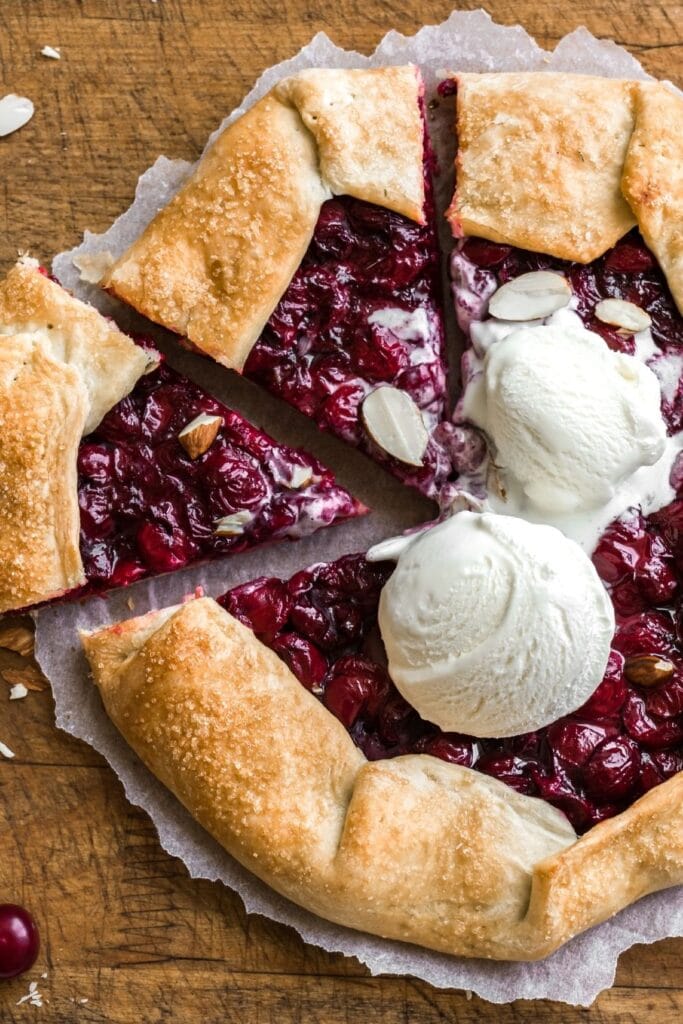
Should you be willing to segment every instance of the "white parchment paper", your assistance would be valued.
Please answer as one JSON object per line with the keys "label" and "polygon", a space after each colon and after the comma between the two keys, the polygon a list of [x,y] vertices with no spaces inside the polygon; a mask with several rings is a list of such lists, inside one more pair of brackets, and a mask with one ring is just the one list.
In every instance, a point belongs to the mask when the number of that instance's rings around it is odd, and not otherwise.
{"label": "white parchment paper", "polygon": [[[121,779],[129,801],[145,809],[156,825],[163,848],[184,861],[191,876],[223,881],[240,895],[248,912],[259,913],[294,927],[306,941],[359,958],[374,973],[413,975],[440,987],[472,990],[484,998],[499,1003],[522,998],[548,998],[586,1006],[613,981],[618,955],[631,945],[683,934],[683,889],[653,895],[573,941],[545,961],[531,965],[459,959],[372,937],[324,922],[278,896],[233,861],[139,762],[108,720],[90,681],[77,637],[78,627],[90,628],[178,601],[199,583],[213,596],[242,581],[263,573],[287,575],[312,562],[367,548],[373,542],[430,517],[433,507],[335,439],[321,435],[313,424],[248,383],[201,357],[182,352],[174,342],[97,289],[82,282],[71,260],[75,252],[121,252],[174,193],[190,170],[190,164],[161,157],[140,179],[134,205],[101,237],[86,232],[83,246],[55,258],[54,271],[64,284],[118,319],[124,328],[141,329],[158,339],[170,362],[284,441],[303,444],[336,469],[342,482],[376,511],[366,518],[323,531],[296,544],[283,543],[137,585],[107,598],[49,608],[37,614],[37,654],[55,694],[57,725],[101,751]],[[443,25],[426,27],[409,39],[391,31],[370,58],[338,48],[323,34],[316,36],[297,56],[266,71],[230,120],[238,116],[282,77],[310,66],[360,66],[418,62],[431,91],[443,70],[561,70],[621,77],[649,77],[629,54],[610,42],[599,42],[582,28],[561,41],[554,53],[546,53],[519,27],[497,27],[483,11],[453,14]],[[430,126],[444,173],[438,191],[443,203],[449,198],[450,182],[452,101],[443,101],[430,114]]]}

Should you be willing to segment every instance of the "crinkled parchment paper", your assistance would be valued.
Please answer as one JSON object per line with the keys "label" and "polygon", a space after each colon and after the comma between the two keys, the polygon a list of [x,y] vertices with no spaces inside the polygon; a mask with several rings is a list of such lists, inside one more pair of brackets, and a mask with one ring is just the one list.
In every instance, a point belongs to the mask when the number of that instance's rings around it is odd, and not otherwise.
{"label": "crinkled parchment paper", "polygon": [[[377,511],[366,519],[328,529],[295,544],[282,543],[139,585],[109,598],[45,609],[38,616],[37,648],[39,660],[54,688],[57,725],[100,750],[120,777],[129,800],[145,809],[153,820],[164,849],[183,860],[192,876],[222,881],[240,894],[248,912],[256,912],[294,927],[306,941],[356,957],[374,973],[409,974],[441,987],[471,990],[494,1003],[523,998],[547,998],[585,1006],[613,981],[617,956],[630,945],[683,934],[683,891],[679,889],[653,895],[575,940],[541,963],[521,964],[458,959],[354,932],[325,922],[282,899],[234,862],[201,828],[141,764],[111,725],[89,680],[76,635],[77,627],[92,627],[177,601],[199,584],[215,596],[236,583],[264,573],[289,574],[310,562],[365,548],[371,542],[429,517],[431,507],[334,439],[321,436],[314,425],[234,375],[197,356],[184,353],[161,332],[151,331],[171,355],[170,361],[287,442],[303,443],[337,469],[343,482]],[[482,12],[454,13],[443,25],[426,27],[410,39],[390,31],[371,58],[337,48],[325,35],[319,35],[294,58],[266,71],[231,120],[239,115],[283,76],[310,66],[358,66],[418,62],[431,91],[443,69],[488,70],[561,70],[624,77],[647,77],[635,59],[612,43],[598,41],[582,29],[565,38],[552,54],[544,52],[520,27],[499,27]],[[181,184],[191,165],[162,157],[140,179],[135,203],[104,236],[87,235],[79,251],[120,253]],[[141,327],[134,314],[80,279],[71,261],[73,252],[56,257],[54,271],[69,288],[117,317],[125,327]],[[443,101],[429,117],[443,169],[450,164],[448,120],[452,119],[452,101]],[[445,171],[440,192],[445,199],[451,184]]]}

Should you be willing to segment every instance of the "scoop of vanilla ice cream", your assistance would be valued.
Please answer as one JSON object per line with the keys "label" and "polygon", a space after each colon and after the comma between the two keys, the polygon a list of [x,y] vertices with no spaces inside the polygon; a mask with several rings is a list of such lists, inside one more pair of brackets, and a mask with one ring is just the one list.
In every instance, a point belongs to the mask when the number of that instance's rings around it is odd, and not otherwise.
{"label": "scoop of vanilla ice cream", "polygon": [[580,707],[594,691],[604,674],[614,630],[613,606],[588,556],[555,528],[508,516],[462,511],[423,533],[371,549],[370,558],[396,557],[398,565],[380,594],[379,623],[388,658],[388,672],[402,695],[424,718],[444,729],[484,737],[512,736],[537,729]]}
{"label": "scoop of vanilla ice cream", "polygon": [[652,371],[636,358],[610,350],[600,337],[582,327],[550,324],[517,329],[487,349],[482,374],[468,386],[463,405],[465,416],[484,431],[493,443],[493,459],[510,491],[520,490],[523,502],[542,515],[572,513],[608,504],[624,481],[642,467],[654,465],[666,450],[666,428],[660,411],[660,384]]}

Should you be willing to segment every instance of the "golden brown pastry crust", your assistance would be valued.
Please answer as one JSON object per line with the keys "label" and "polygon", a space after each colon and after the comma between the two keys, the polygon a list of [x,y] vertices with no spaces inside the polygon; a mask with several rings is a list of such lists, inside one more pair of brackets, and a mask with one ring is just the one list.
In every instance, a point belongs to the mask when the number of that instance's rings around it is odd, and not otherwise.
{"label": "golden brown pastry crust", "polygon": [[456,234],[475,235],[567,259],[588,263],[607,250],[635,224],[635,216],[619,190],[622,170],[634,122],[633,82],[579,75],[531,72],[527,73],[457,74],[457,125],[456,192],[448,215]]}
{"label": "golden brown pastry crust", "polygon": [[186,184],[102,279],[103,286],[153,320],[182,335],[222,364],[240,371],[266,323],[289,284],[309,244],[323,202],[336,192],[346,192],[422,220],[424,199],[422,122],[419,109],[420,83],[415,67],[362,70],[311,70],[285,80],[228,127],[211,146]]}
{"label": "golden brown pastry crust", "polygon": [[240,369],[298,267],[310,242],[322,202],[330,196],[319,177],[316,148],[297,112],[270,93],[226,129],[207,152],[189,181],[157,216],[103,279],[103,285],[153,320],[190,339],[198,347],[226,366]]}
{"label": "golden brown pastry crust", "polygon": [[140,375],[157,359],[139,348],[94,309],[80,302],[38,271],[36,262],[25,258],[18,263],[0,285],[0,613],[50,599],[85,582],[79,549],[80,522],[76,464],[78,445],[83,434],[94,428],[105,413],[131,389]]}
{"label": "golden brown pastry crust", "polygon": [[79,550],[80,519],[77,487],[76,450],[83,431],[89,406],[87,392],[78,372],[69,366],[54,360],[40,343],[28,335],[0,337],[0,612],[23,607],[59,594],[85,582]]}
{"label": "golden brown pastry crust", "polygon": [[275,94],[294,106],[316,142],[321,177],[334,195],[347,194],[395,211],[424,224],[424,127],[418,101],[422,88],[415,66],[408,65],[363,70],[311,69],[284,80],[275,87]]}
{"label": "golden brown pastry crust", "polygon": [[111,321],[102,316],[95,308],[76,299],[67,291],[40,272],[38,261],[23,256],[0,283],[0,344],[2,334],[39,333],[54,358],[77,369],[88,392],[88,405],[84,433],[90,432],[119,400],[132,389],[139,377],[158,362],[158,357],[139,347]]}
{"label": "golden brown pastry crust", "polygon": [[300,685],[281,660],[211,599],[200,599],[81,637],[107,712],[137,754],[232,855],[280,893],[320,915],[341,924],[454,954],[509,959],[534,959],[547,955],[576,933],[603,920],[641,895],[683,881],[683,774],[661,785],[617,818],[598,826],[578,841],[564,817],[543,801],[527,797],[484,775],[419,754],[368,764],[340,723]]}
{"label": "golden brown pastry crust", "polygon": [[659,261],[679,309],[683,312],[683,98],[663,84],[554,73],[456,74],[458,151],[456,159],[457,188],[448,214],[455,235],[474,235],[585,264],[602,255],[636,224]]}
{"label": "golden brown pastry crust", "polygon": [[623,172],[622,189],[636,216],[641,233],[660,263],[679,309],[683,312],[683,97],[661,83],[639,83],[636,94],[635,129],[630,141]]}

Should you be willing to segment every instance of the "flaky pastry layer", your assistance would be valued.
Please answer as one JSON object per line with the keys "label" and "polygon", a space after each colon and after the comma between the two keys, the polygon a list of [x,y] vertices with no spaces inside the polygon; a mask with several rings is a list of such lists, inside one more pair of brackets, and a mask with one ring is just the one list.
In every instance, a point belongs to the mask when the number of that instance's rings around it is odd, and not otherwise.
{"label": "flaky pastry layer", "polygon": [[670,288],[679,309],[683,312],[683,98],[659,83],[639,83],[636,98],[635,129],[631,138],[624,166],[622,190],[635,213],[643,237],[665,271]]}
{"label": "flaky pastry layer", "polygon": [[420,222],[424,216],[424,130],[419,105],[421,82],[414,66],[362,70],[312,69],[284,80],[221,133],[178,194],[154,218],[142,234],[103,277],[102,285],[153,320],[186,337],[200,349],[230,368],[242,369],[255,342],[287,288],[309,245],[323,202],[334,194],[349,194],[396,211]]}
{"label": "flaky pastry layer", "polygon": [[229,853],[281,894],[327,919],[351,927],[458,955],[523,960],[545,957],[577,933],[605,919],[642,895],[683,881],[683,774],[647,794],[622,815],[598,825],[579,841],[563,815],[542,800],[521,795],[495,779],[423,754],[367,763],[341,724],[302,686],[278,657],[211,599],[204,598],[83,635],[83,645],[109,716],[143,761]]}
{"label": "flaky pastry layer", "polygon": [[90,306],[85,305],[41,273],[35,261],[23,257],[0,284],[0,613],[50,599],[85,583],[79,548],[80,519],[77,483],[77,455],[80,438],[94,428],[109,409],[128,393],[142,374],[157,361]]}

